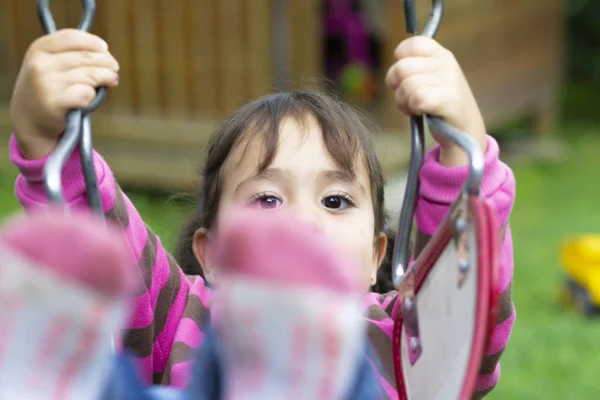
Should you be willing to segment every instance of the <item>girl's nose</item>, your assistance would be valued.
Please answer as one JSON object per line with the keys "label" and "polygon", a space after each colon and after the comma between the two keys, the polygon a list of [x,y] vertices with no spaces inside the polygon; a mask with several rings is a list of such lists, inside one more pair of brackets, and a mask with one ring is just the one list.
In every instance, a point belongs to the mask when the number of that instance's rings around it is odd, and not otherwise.
{"label": "girl's nose", "polygon": [[298,219],[299,222],[305,225],[310,229],[319,232],[323,230],[323,225],[322,217],[318,212],[322,212],[318,207],[308,204],[297,204],[294,208],[294,213]]}

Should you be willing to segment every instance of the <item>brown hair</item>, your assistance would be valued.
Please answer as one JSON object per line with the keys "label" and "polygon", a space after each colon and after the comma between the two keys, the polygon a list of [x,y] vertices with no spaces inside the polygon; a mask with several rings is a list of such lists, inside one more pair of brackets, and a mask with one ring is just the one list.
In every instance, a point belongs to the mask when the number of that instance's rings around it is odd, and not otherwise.
{"label": "brown hair", "polygon": [[[244,140],[260,138],[266,152],[258,170],[266,169],[272,162],[276,154],[279,135],[279,124],[286,118],[292,118],[303,125],[311,115],[319,125],[322,132],[323,140],[327,150],[339,167],[354,175],[356,159],[362,159],[366,166],[370,181],[375,223],[375,235],[384,229],[386,217],[384,207],[384,183],[381,166],[374,149],[371,137],[375,125],[357,110],[329,95],[315,91],[303,90],[265,96],[247,104],[229,116],[217,129],[209,140],[205,164],[201,171],[201,184],[197,195],[198,205],[181,232],[176,248],[176,257],[184,273],[192,275],[203,275],[202,270],[193,252],[193,239],[195,231],[202,227],[210,230],[216,218],[221,194],[222,169],[233,150]],[[383,265],[378,274],[378,284],[372,289],[378,292],[385,292],[391,290],[391,274],[389,265]],[[388,256],[393,245],[393,240],[388,245]]]}

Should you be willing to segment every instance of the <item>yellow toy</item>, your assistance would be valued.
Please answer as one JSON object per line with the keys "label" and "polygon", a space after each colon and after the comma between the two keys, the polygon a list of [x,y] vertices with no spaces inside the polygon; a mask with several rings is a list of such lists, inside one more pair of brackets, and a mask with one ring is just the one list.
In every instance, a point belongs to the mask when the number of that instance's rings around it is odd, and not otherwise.
{"label": "yellow toy", "polygon": [[568,308],[574,308],[586,316],[591,316],[595,314],[600,314],[600,234],[594,235],[590,234],[577,237],[568,240],[563,244],[561,257],[562,265],[567,274],[567,280],[561,293],[561,299]]}

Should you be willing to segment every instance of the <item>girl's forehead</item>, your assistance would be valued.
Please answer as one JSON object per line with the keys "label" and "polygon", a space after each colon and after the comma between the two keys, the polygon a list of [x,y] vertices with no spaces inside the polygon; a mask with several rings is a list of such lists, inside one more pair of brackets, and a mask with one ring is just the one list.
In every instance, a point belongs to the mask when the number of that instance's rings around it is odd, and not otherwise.
{"label": "girl's forehead", "polygon": [[[246,135],[233,151],[224,170],[224,174],[246,175],[255,174],[260,167],[278,168],[295,172],[300,174],[318,170],[342,170],[328,150],[323,139],[323,133],[317,122],[312,118],[300,123],[291,118],[287,118],[281,122],[274,154],[269,165],[265,166],[264,161],[270,148],[274,143],[265,143],[265,136],[259,133]],[[359,181],[363,181],[369,187],[369,181],[365,163],[357,159],[353,164],[353,173]]]}

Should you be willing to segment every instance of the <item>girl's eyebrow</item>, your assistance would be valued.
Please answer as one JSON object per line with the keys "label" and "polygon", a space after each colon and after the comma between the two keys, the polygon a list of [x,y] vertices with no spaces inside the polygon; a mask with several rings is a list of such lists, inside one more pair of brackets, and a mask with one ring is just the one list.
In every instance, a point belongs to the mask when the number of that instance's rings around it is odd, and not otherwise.
{"label": "girl's eyebrow", "polygon": [[[235,191],[236,194],[257,181],[269,181],[284,182],[291,179],[292,171],[278,168],[266,168],[245,179],[238,184]],[[340,182],[352,186],[356,188],[366,195],[366,190],[353,173],[343,170],[321,170],[318,174],[318,180],[327,184]]]}
{"label": "girl's eyebrow", "polygon": [[320,173],[319,179],[327,183],[337,182],[341,182],[350,185],[359,189],[362,193],[366,195],[366,191],[362,184],[360,183],[355,175],[348,171],[342,170],[325,170]]}
{"label": "girl's eyebrow", "polygon": [[289,179],[290,171],[285,171],[279,168],[268,168],[261,170],[240,182],[235,189],[235,194],[241,191],[255,182],[260,181],[268,180],[277,181],[284,181],[287,179]]}

